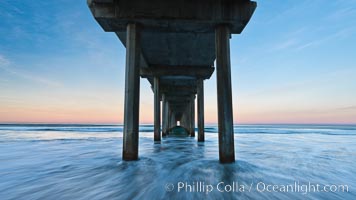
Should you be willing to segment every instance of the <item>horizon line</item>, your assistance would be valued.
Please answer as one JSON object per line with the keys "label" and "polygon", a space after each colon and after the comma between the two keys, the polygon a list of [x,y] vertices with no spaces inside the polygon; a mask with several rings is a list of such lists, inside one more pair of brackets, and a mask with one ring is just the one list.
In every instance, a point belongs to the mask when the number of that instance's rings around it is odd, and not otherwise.
{"label": "horizon line", "polygon": [[[103,125],[112,126],[122,126],[125,124],[121,123],[90,123],[92,122],[85,123],[81,123],[61,122],[52,123],[44,122],[0,122],[0,125],[90,125],[105,126]],[[356,126],[356,123],[235,123],[232,125],[242,125],[240,126],[249,125],[325,125],[323,126],[330,125],[343,125],[348,126],[352,125]],[[216,126],[219,124],[217,123],[205,123],[205,125],[210,126]],[[143,125],[144,126],[151,125],[155,125],[152,123],[140,123],[139,126]],[[198,128],[197,126],[194,128]]]}

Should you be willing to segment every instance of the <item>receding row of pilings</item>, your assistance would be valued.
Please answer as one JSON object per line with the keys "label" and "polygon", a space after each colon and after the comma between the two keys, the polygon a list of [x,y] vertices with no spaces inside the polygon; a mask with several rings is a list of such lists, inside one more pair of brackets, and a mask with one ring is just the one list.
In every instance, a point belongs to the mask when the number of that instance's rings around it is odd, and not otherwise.
{"label": "receding row of pilings", "polygon": [[[229,27],[226,25],[218,25],[215,30],[216,62],[217,91],[218,113],[219,154],[220,163],[235,162],[233,120],[231,80],[230,47],[229,41],[230,37]],[[127,26],[126,49],[126,63],[125,86],[125,102],[124,121],[123,144],[123,160],[138,160],[138,154],[139,121],[140,77],[140,34],[139,25],[130,22]],[[195,126],[194,122],[195,116],[195,94],[191,94],[191,99],[188,104],[185,111],[181,116],[177,116],[174,110],[170,109],[169,102],[163,95],[162,108],[163,111],[162,116],[162,136],[166,135],[169,128],[174,127],[179,120],[183,126],[188,128],[190,135],[194,137],[195,131]],[[153,82],[154,98],[154,140],[157,141],[161,140],[161,118],[161,107],[160,103],[161,99],[160,92],[160,81],[159,77],[155,77]],[[204,98],[203,81],[199,79],[197,84],[198,108],[198,141],[204,141]]]}
{"label": "receding row of pilings", "polygon": [[[164,112],[162,114],[163,118],[162,131],[162,136],[165,136],[169,134],[169,130],[177,126],[177,122],[180,122],[180,126],[181,126],[186,129],[187,133],[192,137],[195,137],[195,94],[193,94],[189,95],[189,100],[186,104],[183,109],[178,110],[178,111],[173,109],[168,105],[172,105],[171,104],[166,98],[166,96],[167,95],[163,94],[162,103],[164,110],[165,108],[165,104],[167,109],[162,111]],[[204,135],[204,110],[199,110],[202,112],[198,112],[198,116],[203,116],[198,118],[198,123],[200,127],[198,132]],[[197,138],[199,142],[203,142],[204,140],[204,136],[201,136]],[[204,96],[200,96],[198,95],[200,99],[204,98]],[[157,140],[154,141],[159,141],[158,136],[156,136]],[[155,126],[158,126],[158,123],[155,123]],[[180,114],[177,113],[179,110]],[[203,94],[203,91],[202,93],[199,94]]]}
{"label": "receding row of pilings", "polygon": [[[195,95],[190,95],[189,102],[184,110],[184,111],[180,119],[179,118],[180,124],[181,126],[187,129],[187,131],[191,137],[195,137]],[[198,115],[204,115],[204,113],[198,113]],[[205,122],[200,122],[203,123]],[[202,142],[204,141],[199,141]]]}

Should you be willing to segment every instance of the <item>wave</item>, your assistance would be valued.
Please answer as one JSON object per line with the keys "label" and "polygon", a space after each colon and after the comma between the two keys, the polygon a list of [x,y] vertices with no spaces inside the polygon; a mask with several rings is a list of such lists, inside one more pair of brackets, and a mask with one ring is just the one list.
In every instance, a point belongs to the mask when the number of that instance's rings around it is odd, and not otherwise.
{"label": "wave", "polygon": [[[328,125],[234,125],[234,133],[237,134],[305,134],[313,134],[336,135],[356,135],[356,126],[346,125],[334,125],[336,126]],[[123,125],[87,125],[59,124],[0,124],[0,131],[13,131],[32,132],[36,131],[45,132],[89,132],[87,133],[96,132],[123,132]],[[139,131],[145,133],[153,132],[154,128],[153,125],[142,125],[139,127]],[[214,125],[207,125],[205,128],[205,133],[218,133],[218,127]],[[198,131],[197,127],[194,131]]]}
{"label": "wave", "polygon": [[[0,131],[55,131],[76,132],[123,132],[123,126],[121,125],[60,125],[56,124],[52,125],[53,124],[47,125],[49,124],[33,125],[34,124],[28,125],[9,125],[5,124],[7,125],[0,125]],[[139,127],[140,132],[152,132],[153,130],[153,126],[151,125],[143,125]]]}

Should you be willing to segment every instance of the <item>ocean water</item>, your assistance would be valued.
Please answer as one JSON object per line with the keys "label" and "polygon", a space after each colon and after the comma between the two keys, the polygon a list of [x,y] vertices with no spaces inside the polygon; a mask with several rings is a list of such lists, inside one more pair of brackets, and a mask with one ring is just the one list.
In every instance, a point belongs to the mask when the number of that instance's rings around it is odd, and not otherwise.
{"label": "ocean water", "polygon": [[121,161],[122,143],[122,126],[94,125],[0,125],[0,200],[15,199],[51,199],[175,199],[356,199],[356,126],[276,125],[243,125],[235,126],[235,143],[236,163],[222,165],[218,161],[218,138],[216,126],[206,126],[206,142],[198,143],[195,137],[166,137],[159,143],[153,142],[153,127],[149,125],[140,126],[139,161],[129,162]]}

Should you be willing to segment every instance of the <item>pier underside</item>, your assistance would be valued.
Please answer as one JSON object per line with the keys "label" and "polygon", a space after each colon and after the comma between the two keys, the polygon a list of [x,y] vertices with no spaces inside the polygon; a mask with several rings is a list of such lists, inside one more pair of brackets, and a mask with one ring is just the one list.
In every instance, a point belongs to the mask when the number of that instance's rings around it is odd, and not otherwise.
{"label": "pier underside", "polygon": [[[177,122],[186,130],[190,136],[195,136],[195,115],[197,114],[198,130],[198,141],[204,141],[204,80],[209,79],[214,71],[214,61],[216,61],[219,135],[219,151],[220,161],[224,163],[235,161],[234,148],[230,62],[230,47],[229,42],[231,34],[240,34],[248,22],[256,7],[256,3],[249,0],[197,0],[193,1],[183,0],[170,1],[164,0],[88,0],[88,4],[95,18],[104,30],[115,33],[126,48],[125,101],[123,160],[136,160],[138,156],[138,125],[140,91],[139,91],[140,77],[145,78],[150,82],[154,93],[154,141],[160,141],[162,136],[166,136],[172,128],[177,126]],[[197,113],[195,107],[197,103]]]}

